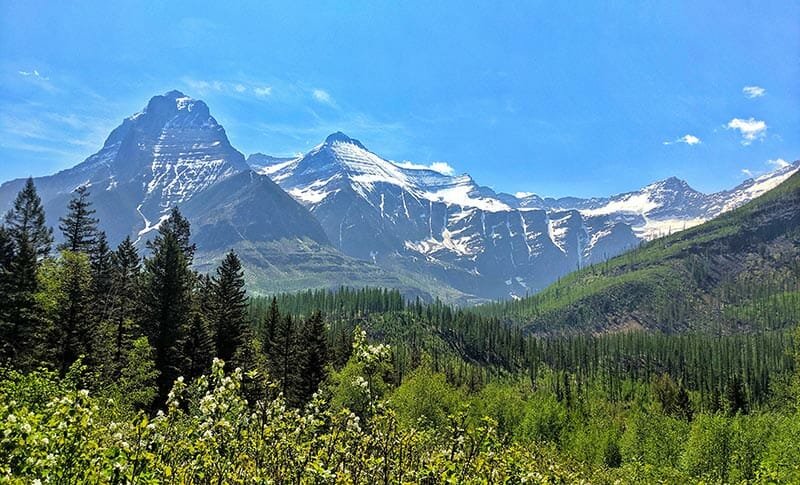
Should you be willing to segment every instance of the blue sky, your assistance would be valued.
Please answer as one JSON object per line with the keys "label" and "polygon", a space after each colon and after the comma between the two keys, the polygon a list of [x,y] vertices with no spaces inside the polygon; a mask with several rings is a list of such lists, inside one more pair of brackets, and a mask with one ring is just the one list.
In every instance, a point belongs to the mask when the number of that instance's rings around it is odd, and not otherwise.
{"label": "blue sky", "polygon": [[214,116],[224,125],[234,146],[245,153],[291,154],[307,150],[333,131],[342,130],[386,158],[423,164],[444,162],[482,183],[507,192],[528,191],[546,195],[604,195],[634,189],[660,178],[677,175],[704,191],[722,189],[800,155],[800,3],[795,1],[709,2],[401,2],[237,2],[235,9],[227,2],[55,2],[0,0],[0,180],[29,175],[44,175],[74,165],[98,149],[110,130],[145,105],[150,96],[177,88],[208,103]]}

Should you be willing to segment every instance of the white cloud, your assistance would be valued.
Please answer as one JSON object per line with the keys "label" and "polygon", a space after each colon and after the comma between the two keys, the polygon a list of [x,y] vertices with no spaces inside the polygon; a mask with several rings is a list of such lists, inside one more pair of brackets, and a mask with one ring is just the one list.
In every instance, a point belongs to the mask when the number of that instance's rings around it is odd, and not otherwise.
{"label": "white cloud", "polygon": [[34,69],[30,71],[19,70],[18,73],[21,76],[27,80],[25,81],[36,85],[45,90],[53,93],[56,89],[50,81],[50,78],[43,75],[36,69]]}
{"label": "white cloud", "polygon": [[672,141],[666,141],[662,143],[665,145],[669,145],[679,143],[683,143],[691,146],[696,145],[701,143],[701,140],[696,136],[689,134],[684,135],[684,136]]}
{"label": "white cloud", "polygon": [[433,170],[446,175],[452,175],[455,173],[455,169],[446,162],[435,162],[430,165],[431,170]]}
{"label": "white cloud", "polygon": [[772,160],[768,160],[766,163],[771,166],[776,170],[780,169],[785,168],[791,165],[790,163],[785,160],[781,158],[780,158]]}
{"label": "white cloud", "polygon": [[259,87],[253,88],[253,90],[256,95],[256,96],[263,97],[270,96],[272,92],[272,87],[265,86],[263,87]]}
{"label": "white cloud", "polygon": [[44,81],[48,81],[50,79],[46,77],[45,77],[40,74],[38,70],[35,69],[31,71],[18,71],[20,75],[24,76],[25,77],[31,77],[40,80]]}
{"label": "white cloud", "polygon": [[190,91],[190,95],[202,96],[211,93],[217,93],[232,96],[244,95],[249,94],[259,98],[272,95],[272,87],[253,83],[236,81],[232,82],[216,80],[199,80],[186,77],[183,81]]}
{"label": "white cloud", "polygon": [[741,143],[744,145],[749,145],[754,141],[758,139],[762,139],[766,136],[767,124],[761,120],[756,120],[752,117],[748,119],[743,119],[735,118],[728,122],[726,126],[729,129],[735,129],[739,131],[743,139]]}
{"label": "white cloud", "polygon": [[455,173],[455,169],[452,166],[445,162],[432,162],[430,165],[418,164],[408,161],[404,161],[395,164],[403,168],[422,170],[431,170],[435,171],[444,175],[452,175]]}
{"label": "white cloud", "polygon": [[751,98],[756,98],[765,95],[766,91],[764,88],[757,86],[745,86],[742,90],[743,94],[748,98],[753,99]]}
{"label": "white cloud", "polygon": [[792,164],[781,158],[774,159],[768,160],[764,163],[769,167],[765,170],[753,170],[745,168],[741,170],[741,173],[745,175],[749,178],[753,178],[772,172],[783,169],[792,165]]}
{"label": "white cloud", "polygon": [[326,104],[333,104],[333,99],[327,91],[320,89],[313,89],[312,94],[313,98],[317,101]]}
{"label": "white cloud", "polygon": [[184,79],[185,84],[189,86],[189,88],[198,94],[202,95],[214,91],[218,92],[221,91],[225,88],[225,83],[216,80],[210,81],[190,79],[190,78]]}

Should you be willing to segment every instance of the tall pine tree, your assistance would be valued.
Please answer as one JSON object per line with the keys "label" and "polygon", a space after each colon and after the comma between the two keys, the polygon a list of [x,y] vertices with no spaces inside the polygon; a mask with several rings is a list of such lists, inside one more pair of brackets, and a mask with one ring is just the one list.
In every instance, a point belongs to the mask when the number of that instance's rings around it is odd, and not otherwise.
{"label": "tall pine tree", "polygon": [[13,243],[9,235],[4,226],[0,225],[0,296],[0,334],[0,361],[11,353],[11,349],[5,349],[4,347],[11,344],[8,335],[13,327],[11,320],[11,305],[10,296],[12,293],[12,277],[11,268],[14,255]]}
{"label": "tall pine tree", "polygon": [[295,405],[299,403],[299,362],[297,349],[298,345],[294,322],[290,314],[280,319],[276,328],[270,346],[271,350],[269,356],[269,368],[272,378],[278,383],[279,389],[288,403]]}
{"label": "tall pine tree", "polygon": [[112,356],[112,375],[117,376],[126,363],[125,359],[134,341],[140,333],[138,325],[140,296],[141,270],[141,261],[136,247],[128,236],[111,255],[111,285],[109,322],[111,339],[113,343]]}
{"label": "tall pine tree", "polygon": [[187,359],[186,376],[191,379],[199,376],[208,371],[214,356],[215,350],[214,336],[207,321],[212,312],[212,286],[210,277],[206,275],[200,275],[197,282],[191,321],[188,329],[184,347],[184,353]]}
{"label": "tall pine tree", "polygon": [[66,374],[69,368],[81,355],[85,355],[85,362],[91,366],[95,366],[99,359],[97,343],[97,327],[92,319],[91,276],[91,268],[87,254],[64,250],[57,262],[57,269],[52,277],[56,278],[54,297],[58,303],[54,314],[51,318],[55,333],[53,340],[56,345],[56,363],[62,374]]}
{"label": "tall pine tree", "polygon": [[278,307],[277,298],[273,296],[269,308],[268,312],[261,326],[260,333],[260,338],[265,355],[269,356],[271,352],[271,344],[275,336],[275,330],[278,326],[281,319],[281,315]]}
{"label": "tall pine tree", "polygon": [[301,352],[301,368],[299,388],[299,397],[302,402],[308,402],[316,391],[324,378],[329,357],[329,348],[326,327],[321,312],[315,311],[304,323],[299,340]]}
{"label": "tall pine tree", "polygon": [[107,241],[106,233],[101,231],[97,233],[95,244],[89,254],[90,258],[92,278],[92,304],[93,308],[92,313],[95,320],[98,325],[107,325],[112,309],[113,302],[111,298],[112,285],[113,274],[112,253]]}
{"label": "tall pine tree", "polygon": [[10,210],[5,217],[6,233],[13,249],[13,256],[10,262],[9,289],[6,302],[7,322],[0,336],[0,349],[5,357],[12,358],[22,368],[36,365],[34,354],[37,340],[44,337],[41,332],[42,314],[34,296],[38,290],[37,271],[39,261],[49,255],[53,243],[52,230],[46,224],[44,211],[41,200],[37,193],[33,180],[29,177],[24,187],[16,197]]}
{"label": "tall pine tree", "polygon": [[231,369],[243,363],[232,361],[238,350],[245,342],[248,328],[247,315],[247,298],[245,287],[244,275],[240,261],[234,252],[230,251],[225,257],[211,280],[211,311],[210,320],[215,336],[216,356],[230,364]]}
{"label": "tall pine tree", "polygon": [[94,211],[89,200],[89,194],[87,186],[83,185],[75,190],[75,195],[69,203],[69,210],[66,216],[59,219],[60,223],[58,228],[62,231],[65,241],[58,246],[58,250],[68,250],[74,252],[78,252],[89,253],[94,247],[97,241],[97,226],[98,220],[93,217]]}
{"label": "tall pine tree", "polygon": [[185,367],[184,347],[186,334],[192,314],[192,291],[195,277],[190,268],[194,250],[189,243],[189,224],[177,209],[173,209],[171,216],[160,226],[157,236],[147,244],[152,253],[151,257],[145,260],[145,271],[142,300],[143,329],[154,349],[156,368],[160,373],[158,378],[159,402],[163,403],[176,378],[181,374]]}

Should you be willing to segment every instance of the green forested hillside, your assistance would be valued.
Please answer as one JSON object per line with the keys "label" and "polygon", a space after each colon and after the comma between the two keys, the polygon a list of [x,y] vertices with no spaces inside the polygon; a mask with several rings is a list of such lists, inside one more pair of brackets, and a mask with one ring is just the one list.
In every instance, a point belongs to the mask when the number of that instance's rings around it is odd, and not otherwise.
{"label": "green forested hillside", "polygon": [[[732,327],[679,319],[705,313],[660,314],[668,327],[714,330],[676,334],[638,329],[627,332],[532,332],[503,313],[515,310],[517,319],[533,307],[522,304],[469,309],[402,299],[399,290],[342,288],[256,297],[247,295],[241,260],[231,250],[209,276],[192,270],[195,250],[189,224],[177,208],[163,223],[142,257],[129,239],[112,251],[97,228],[88,193],[79,190],[60,226],[66,240],[54,253],[35,186],[28,183],[0,230],[0,483],[421,483],[797,483],[800,479],[800,387],[798,339],[787,327],[796,312],[796,236],[797,178],[791,183],[723,221],[649,245],[631,256],[573,275],[574,282],[595,281],[581,290],[599,299],[586,315],[601,315],[621,308],[639,312],[640,295],[659,294],[651,287],[678,288],[670,299],[674,308],[702,308],[681,285],[688,254],[704,257],[691,274],[696,287],[725,299],[716,314],[743,320],[741,327],[765,330],[731,333]],[[556,315],[571,302],[564,283],[549,290],[548,313]],[[603,303],[610,293],[622,297]]]}
{"label": "green forested hillside", "polygon": [[796,174],[777,188],[741,207],[705,224],[648,243],[628,253],[569,275],[539,294],[516,301],[492,304],[476,309],[478,313],[512,320],[532,333],[601,332],[636,329],[656,329],[670,332],[699,331],[725,334],[738,331],[770,330],[784,328],[800,322],[800,174]]}

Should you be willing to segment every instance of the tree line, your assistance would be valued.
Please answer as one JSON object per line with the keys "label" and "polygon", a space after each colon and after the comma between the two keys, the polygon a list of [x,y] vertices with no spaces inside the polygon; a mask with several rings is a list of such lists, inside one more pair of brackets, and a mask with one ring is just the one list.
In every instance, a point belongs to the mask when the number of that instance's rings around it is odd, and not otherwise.
{"label": "tree line", "polygon": [[297,404],[308,401],[324,377],[329,360],[326,325],[318,311],[300,320],[278,311],[276,300],[264,320],[253,325],[241,262],[234,251],[227,253],[212,275],[202,275],[191,269],[197,247],[191,242],[190,224],[175,207],[146,244],[146,256],[140,255],[137,242],[128,237],[112,250],[92,207],[88,186],[78,187],[58,227],[63,237],[53,253],[54,237],[32,179],[28,179],[0,226],[0,350],[0,359],[23,371],[45,366],[65,375],[78,360],[91,372],[94,387],[133,379],[132,389],[151,386],[153,391],[143,393],[142,406],[163,404],[175,380],[180,376],[190,380],[208,371],[215,356],[229,363],[229,369],[239,367],[251,371],[253,392],[257,392],[258,373],[273,375],[289,403]]}

